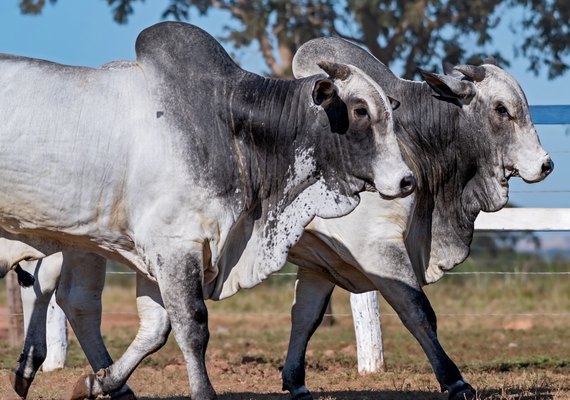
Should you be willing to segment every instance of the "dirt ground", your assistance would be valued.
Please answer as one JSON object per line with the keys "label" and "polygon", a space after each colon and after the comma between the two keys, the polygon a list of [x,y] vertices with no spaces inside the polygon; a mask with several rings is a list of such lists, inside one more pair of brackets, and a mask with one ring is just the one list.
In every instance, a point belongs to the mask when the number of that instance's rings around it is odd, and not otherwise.
{"label": "dirt ground", "polygon": [[[568,318],[448,318],[443,311],[453,313],[465,310],[502,312],[497,303],[511,309],[512,293],[503,294],[508,287],[502,284],[492,304],[489,296],[485,299],[488,309],[479,310],[471,303],[466,306],[457,301],[459,294],[451,294],[446,287],[440,301],[437,292],[431,292],[436,311],[440,315],[438,323],[440,339],[449,355],[456,361],[465,378],[478,390],[480,399],[505,400],[570,400],[570,342]],[[209,303],[211,336],[207,354],[207,366],[213,384],[221,400],[288,400],[287,393],[282,391],[280,373],[289,340],[289,309],[291,302],[291,288],[262,287],[257,291],[247,291],[223,302]],[[355,339],[347,295],[334,293],[336,324],[331,327],[318,329],[307,350],[307,385],[317,400],[445,400],[447,396],[439,391],[439,386],[422,350],[396,317],[390,317],[390,310],[382,304],[382,324],[387,372],[361,376],[357,372]],[[188,378],[180,352],[171,336],[165,347],[142,362],[128,382],[140,399],[189,399]],[[105,295],[102,331],[111,355],[116,359],[122,354],[136,333],[138,324],[132,288],[126,291],[112,290]],[[29,400],[65,399],[79,377],[91,371],[72,333],[67,367],[59,371],[38,374],[28,396]],[[20,349],[7,347],[7,309],[0,305],[0,400],[14,398],[8,378]],[[549,303],[556,306],[553,312],[564,311],[570,305],[566,281],[562,281],[564,286],[539,286],[540,292],[532,295],[531,306],[537,308]],[[514,303],[522,306],[523,297]],[[485,284],[484,289],[489,295],[489,286]]]}
{"label": "dirt ground", "polygon": [[[360,376],[346,372],[346,367],[334,366],[322,371],[310,369],[307,378],[311,385],[316,400],[443,400],[448,396],[438,393],[432,374],[407,372],[407,378],[402,373],[388,372],[381,375]],[[209,363],[210,376],[221,400],[288,400],[286,392],[281,392],[279,371],[271,365],[249,362],[239,366],[228,365],[224,360]],[[570,389],[567,385],[567,375],[551,373],[532,374],[508,373],[492,374],[486,373],[470,379],[473,384],[483,381],[485,385],[479,387],[481,399],[558,400],[570,399]],[[139,367],[128,383],[141,400],[167,399],[174,400],[189,398],[186,372],[181,365],[170,365],[160,370],[150,367]],[[73,368],[38,375],[28,397],[30,399],[64,399],[77,377],[86,372],[86,369]],[[11,391],[7,384],[7,371],[2,370],[0,374],[0,394],[2,399],[10,399]]]}
{"label": "dirt ground", "polygon": [[[270,324],[287,325],[287,318],[278,321],[253,323],[233,322],[214,317],[211,322],[212,338],[208,352],[208,369],[213,384],[222,400],[284,400],[289,398],[281,389],[280,369],[286,336],[279,338],[277,354],[267,350],[262,340],[258,343],[243,338],[251,336],[251,330],[266,330]],[[433,374],[425,364],[404,367],[396,365],[387,372],[361,376],[355,370],[356,349],[354,344],[342,343],[340,348],[325,350],[308,350],[307,383],[317,400],[442,400],[448,397],[441,393]],[[464,375],[479,391],[479,399],[560,400],[570,399],[569,368],[545,368],[509,371],[494,370],[490,371],[464,369]],[[161,351],[142,364],[128,380],[139,399],[189,399],[189,391],[187,373],[180,354],[170,338],[163,355]],[[84,360],[71,361],[72,367],[48,373],[39,372],[28,396],[29,400],[65,399],[76,381],[82,375],[91,372]],[[110,336],[133,335],[137,323],[136,316],[111,314],[104,317],[103,331]],[[0,372],[0,399],[15,399],[9,383],[9,368],[2,368]],[[241,329],[242,339],[237,346],[227,332],[236,332]],[[14,360],[17,355],[17,348],[2,354]],[[341,320],[334,329],[340,329],[338,325],[350,328],[351,321]],[[6,327],[0,322],[0,339],[5,339]],[[72,339],[70,353],[76,353],[78,345]]]}

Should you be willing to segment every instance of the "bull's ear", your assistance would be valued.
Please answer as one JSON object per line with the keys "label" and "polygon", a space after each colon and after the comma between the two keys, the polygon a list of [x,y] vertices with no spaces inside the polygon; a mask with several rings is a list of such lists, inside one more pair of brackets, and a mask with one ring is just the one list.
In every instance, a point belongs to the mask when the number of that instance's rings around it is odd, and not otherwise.
{"label": "bull's ear", "polygon": [[397,100],[389,96],[387,96],[388,99],[390,103],[391,107],[393,111],[397,109],[401,104],[400,101]]}
{"label": "bull's ear", "polygon": [[464,104],[469,104],[477,92],[475,86],[471,81],[463,80],[451,75],[441,75],[425,71],[420,69],[419,72],[428,85],[441,96],[449,99],[453,99],[459,101]]}
{"label": "bull's ear", "polygon": [[314,103],[326,109],[337,95],[337,90],[332,80],[327,78],[325,79],[321,79],[316,82],[312,94]]}

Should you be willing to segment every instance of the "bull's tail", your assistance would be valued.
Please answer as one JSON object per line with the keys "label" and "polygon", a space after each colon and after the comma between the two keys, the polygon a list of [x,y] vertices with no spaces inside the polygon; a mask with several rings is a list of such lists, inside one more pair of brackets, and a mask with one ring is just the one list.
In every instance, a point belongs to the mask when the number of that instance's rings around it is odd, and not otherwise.
{"label": "bull's tail", "polygon": [[17,274],[18,282],[20,286],[26,288],[31,286],[34,284],[35,280],[34,276],[28,272],[21,268],[22,267],[18,264],[17,264],[14,270]]}

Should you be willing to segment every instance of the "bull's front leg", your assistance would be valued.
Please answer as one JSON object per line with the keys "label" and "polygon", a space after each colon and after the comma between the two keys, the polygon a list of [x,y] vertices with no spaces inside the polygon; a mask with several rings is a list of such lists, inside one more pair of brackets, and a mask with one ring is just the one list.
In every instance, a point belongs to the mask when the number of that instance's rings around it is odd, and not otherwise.
{"label": "bull's front leg", "polygon": [[94,362],[91,363],[96,373],[83,376],[78,380],[72,392],[71,399],[91,398],[101,395],[112,394],[112,399],[126,400],[136,398],[126,382],[135,369],[145,357],[159,350],[166,343],[170,330],[170,322],[162,301],[157,284],[137,274],[137,307],[140,321],[139,330],[135,338],[123,355],[113,363],[103,345],[100,361],[96,361],[100,366],[96,368]]}
{"label": "bull's front leg", "polygon": [[184,356],[190,383],[192,399],[197,400],[212,400],[218,398],[209,379],[205,362],[205,355],[209,339],[208,320],[208,312],[204,300],[202,283],[203,279],[203,267],[202,246],[195,243],[193,251],[189,252],[188,248],[192,244],[186,244],[184,251],[172,252],[170,256],[165,255],[161,257],[164,261],[157,269],[157,280],[165,307],[171,322],[173,331],[177,342]]}
{"label": "bull's front leg", "polygon": [[476,394],[474,389],[465,381],[456,365],[448,356],[442,347],[437,336],[437,322],[436,315],[428,299],[418,282],[402,242],[395,244],[384,244],[383,248],[377,249],[379,254],[389,254],[392,264],[387,264],[388,271],[380,276],[372,277],[376,286],[382,295],[394,309],[405,326],[418,341],[428,358],[443,391],[448,391],[448,400],[462,400],[475,398]]}
{"label": "bull's front leg", "polygon": [[300,267],[296,284],[295,300],[291,312],[292,326],[286,360],[282,372],[283,390],[288,390],[291,394],[291,400],[305,400],[314,399],[305,385],[305,357],[308,342],[322,320],[335,285],[318,273]]}

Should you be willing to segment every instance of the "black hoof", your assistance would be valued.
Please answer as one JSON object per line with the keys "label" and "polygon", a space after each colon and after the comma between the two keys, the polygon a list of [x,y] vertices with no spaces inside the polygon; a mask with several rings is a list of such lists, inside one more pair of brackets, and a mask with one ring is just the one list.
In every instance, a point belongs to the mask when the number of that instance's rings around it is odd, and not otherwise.
{"label": "black hoof", "polygon": [[313,400],[313,396],[305,386],[289,391],[291,392],[290,400]]}
{"label": "black hoof", "polygon": [[476,400],[476,392],[474,388],[470,384],[463,382],[462,384],[455,387],[450,388],[449,393],[448,400]]}
{"label": "black hoof", "polygon": [[299,394],[290,398],[292,400],[314,400],[313,396],[309,393],[305,393],[303,394]]}
{"label": "black hoof", "polygon": [[137,400],[137,399],[132,389],[128,388],[127,389],[116,392],[112,394],[111,395],[111,399],[114,400]]}

